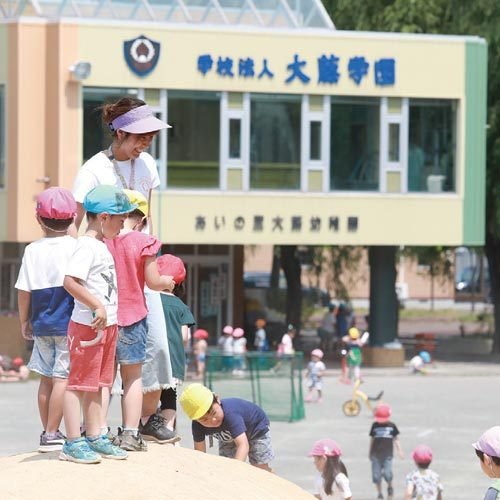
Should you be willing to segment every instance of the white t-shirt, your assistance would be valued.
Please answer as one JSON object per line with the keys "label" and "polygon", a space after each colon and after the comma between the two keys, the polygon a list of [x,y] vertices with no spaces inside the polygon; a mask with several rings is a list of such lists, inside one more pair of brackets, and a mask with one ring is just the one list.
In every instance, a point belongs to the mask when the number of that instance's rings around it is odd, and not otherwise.
{"label": "white t-shirt", "polygon": [[95,187],[99,185],[113,185],[119,188],[133,189],[139,191],[148,199],[149,191],[159,186],[160,184],[156,163],[150,154],[143,152],[134,162],[134,183],[132,187],[129,185],[131,170],[131,160],[123,161],[117,161],[118,168],[125,181],[127,186],[122,185],[122,181],[115,171],[113,163],[103,152],[99,152],[87,161],[79,170],[73,186],[73,194],[77,202],[82,203],[87,193]]}
{"label": "white t-shirt", "polygon": [[[89,292],[100,300],[107,312],[107,326],[117,324],[118,293],[115,266],[113,258],[105,244],[95,238],[87,236],[82,236],[78,239],[76,248],[67,266],[66,275],[80,279]],[[75,299],[75,305],[71,319],[75,322],[89,326],[93,322],[92,310]]]}
{"label": "white t-shirt", "polygon": [[349,480],[345,474],[339,473],[335,478],[332,487],[332,493],[329,495],[326,494],[323,488],[323,478],[319,474],[315,481],[315,490],[314,494],[320,496],[321,500],[326,500],[330,499],[339,500],[343,500],[352,496]]}
{"label": "white t-shirt", "polygon": [[244,336],[240,338],[235,338],[233,341],[233,353],[236,354],[243,354],[246,352],[246,348],[247,340]]}
{"label": "white t-shirt", "polygon": [[294,354],[293,342],[291,336],[287,333],[285,333],[282,338],[281,341],[282,346],[283,344],[283,354]]}

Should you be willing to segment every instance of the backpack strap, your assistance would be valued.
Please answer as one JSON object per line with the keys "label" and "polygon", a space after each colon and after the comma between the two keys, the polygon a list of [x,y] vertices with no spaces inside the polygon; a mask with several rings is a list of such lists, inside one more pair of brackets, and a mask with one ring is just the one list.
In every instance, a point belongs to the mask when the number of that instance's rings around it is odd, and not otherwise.
{"label": "backpack strap", "polygon": [[492,486],[490,487],[489,487],[484,498],[484,500],[497,500],[497,498],[499,491],[498,489]]}

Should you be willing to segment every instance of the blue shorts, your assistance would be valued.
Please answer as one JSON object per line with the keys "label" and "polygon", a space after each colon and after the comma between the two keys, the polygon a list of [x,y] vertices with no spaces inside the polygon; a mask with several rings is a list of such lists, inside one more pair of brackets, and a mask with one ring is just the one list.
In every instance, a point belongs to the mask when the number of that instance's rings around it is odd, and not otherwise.
{"label": "blue shorts", "polygon": [[141,364],[145,362],[146,358],[146,343],[148,330],[146,318],[143,319],[131,325],[119,328],[116,356],[117,362],[123,365],[134,364]]}
{"label": "blue shorts", "polygon": [[371,456],[372,472],[372,480],[375,485],[381,482],[382,476],[386,482],[391,482],[393,478],[392,467],[392,462],[393,456],[388,456],[383,458],[379,458],[375,456]]}
{"label": "blue shorts", "polygon": [[[256,439],[249,440],[249,460],[250,464],[255,465],[269,464],[274,458],[274,453],[272,447],[270,431],[267,431],[264,435]],[[234,458],[236,453],[236,447],[233,441],[219,441],[219,456],[230,458]]]}
{"label": "blue shorts", "polygon": [[67,379],[69,375],[69,352],[67,335],[61,336],[35,336],[33,349],[30,361],[27,366],[32,371],[46,377]]}

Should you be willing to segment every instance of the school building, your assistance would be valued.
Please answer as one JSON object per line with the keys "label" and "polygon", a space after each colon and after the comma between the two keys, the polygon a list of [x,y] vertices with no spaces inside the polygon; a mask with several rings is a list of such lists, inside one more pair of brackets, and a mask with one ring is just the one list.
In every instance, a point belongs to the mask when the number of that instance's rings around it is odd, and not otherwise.
{"label": "school building", "polygon": [[104,101],[131,94],[147,101],[174,128],[162,132],[152,146],[162,184],[152,199],[156,233],[169,250],[184,258],[188,267],[188,301],[200,325],[217,334],[226,322],[242,323],[243,246],[269,244],[332,245],[366,245],[380,250],[371,264],[381,285],[390,274],[391,256],[383,250],[401,245],[482,245],[484,238],[486,93],[487,46],[483,38],[337,31],[320,0],[0,0],[0,217],[1,307],[0,332],[16,331],[14,284],[25,244],[41,236],[34,217],[34,197],[46,187],[56,185],[71,188],[77,170],[84,161],[110,143],[94,109]]}

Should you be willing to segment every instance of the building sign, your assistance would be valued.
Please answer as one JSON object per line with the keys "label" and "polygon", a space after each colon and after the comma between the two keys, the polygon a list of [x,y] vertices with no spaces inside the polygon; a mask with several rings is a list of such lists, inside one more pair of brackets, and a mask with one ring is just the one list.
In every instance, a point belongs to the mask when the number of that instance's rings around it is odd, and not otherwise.
{"label": "building sign", "polygon": [[348,232],[357,232],[358,228],[358,216],[349,216],[342,220],[338,216],[332,215],[325,217],[316,216],[310,217],[305,217],[298,215],[287,218],[278,215],[271,217],[266,217],[263,215],[255,215],[249,219],[242,216],[229,216],[221,215],[210,217],[202,215],[195,216],[194,227],[197,232],[211,231],[219,232],[230,231],[241,231],[246,230],[255,233],[263,232],[266,229],[276,233],[319,233],[323,227],[332,232],[339,232],[343,223]]}
{"label": "building sign", "polygon": [[288,63],[285,68],[275,68],[266,57],[257,61],[250,57],[241,57],[237,59],[230,57],[206,53],[198,56],[197,65],[197,71],[204,76],[211,72],[216,73],[219,77],[228,78],[257,79],[255,80],[282,78],[287,85],[297,81],[307,86],[313,78],[316,78],[317,84],[336,85],[344,75],[353,81],[356,85],[360,85],[367,76],[371,65],[373,66],[373,75],[375,86],[391,86],[395,84],[396,78],[396,61],[392,58],[381,58],[371,62],[362,56],[351,56],[347,61],[343,61],[333,53],[320,55],[316,61],[308,61],[294,53],[293,60]]}
{"label": "building sign", "polygon": [[141,77],[145,77],[154,70],[158,62],[160,53],[160,43],[154,41],[143,35],[131,40],[125,41],[123,45],[124,51],[124,56],[128,66],[135,74]]}

